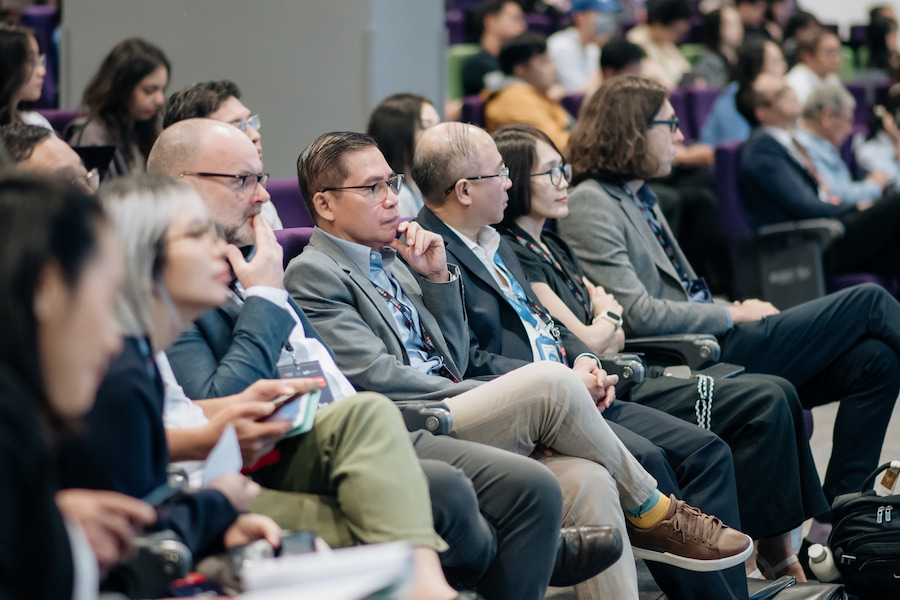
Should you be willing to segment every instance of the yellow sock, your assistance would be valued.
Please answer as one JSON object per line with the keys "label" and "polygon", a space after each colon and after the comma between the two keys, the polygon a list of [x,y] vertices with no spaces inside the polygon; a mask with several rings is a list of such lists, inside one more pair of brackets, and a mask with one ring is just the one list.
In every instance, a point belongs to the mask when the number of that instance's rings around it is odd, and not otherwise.
{"label": "yellow sock", "polygon": [[645,511],[639,516],[633,516],[626,514],[626,517],[630,523],[636,527],[641,528],[648,529],[655,526],[662,521],[669,509],[670,505],[670,500],[667,496],[660,494],[658,502],[651,508]]}

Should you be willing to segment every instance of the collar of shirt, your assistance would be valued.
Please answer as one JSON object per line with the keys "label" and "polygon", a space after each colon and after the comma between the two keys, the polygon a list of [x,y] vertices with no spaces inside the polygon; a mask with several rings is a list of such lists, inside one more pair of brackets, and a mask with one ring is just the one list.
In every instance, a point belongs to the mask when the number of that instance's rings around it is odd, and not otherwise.
{"label": "collar of shirt", "polygon": [[373,251],[370,247],[343,239],[330,234],[320,229],[319,231],[345,252],[360,269],[363,273],[368,274],[374,261],[377,267],[382,270],[389,273],[392,265],[396,257],[396,251],[391,248],[386,247],[382,247],[379,252]]}
{"label": "collar of shirt", "polygon": [[828,169],[839,168],[845,166],[838,150],[832,143],[813,132],[804,128],[798,128],[794,133],[795,138],[803,147],[809,155],[816,169],[822,172]]}
{"label": "collar of shirt", "polygon": [[504,292],[508,293],[510,289],[508,284],[497,274],[497,269],[494,263],[494,258],[499,248],[501,238],[498,232],[492,226],[483,226],[479,231],[477,235],[478,242],[476,243],[456,229],[448,225],[448,227],[473,253],[484,265],[492,277]]}
{"label": "collar of shirt", "polygon": [[798,163],[802,166],[805,164],[805,160],[799,152],[794,143],[793,131],[776,127],[768,126],[762,126],[762,130],[770,135],[779,142]]}

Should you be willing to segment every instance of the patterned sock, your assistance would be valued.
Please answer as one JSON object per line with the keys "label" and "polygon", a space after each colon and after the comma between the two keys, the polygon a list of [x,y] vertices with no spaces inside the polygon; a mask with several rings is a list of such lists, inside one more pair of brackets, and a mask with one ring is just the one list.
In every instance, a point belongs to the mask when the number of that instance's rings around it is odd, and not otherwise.
{"label": "patterned sock", "polygon": [[639,528],[649,529],[660,523],[667,513],[670,505],[670,501],[668,497],[664,496],[657,490],[643,504],[637,507],[629,509],[625,509],[626,517],[631,524]]}

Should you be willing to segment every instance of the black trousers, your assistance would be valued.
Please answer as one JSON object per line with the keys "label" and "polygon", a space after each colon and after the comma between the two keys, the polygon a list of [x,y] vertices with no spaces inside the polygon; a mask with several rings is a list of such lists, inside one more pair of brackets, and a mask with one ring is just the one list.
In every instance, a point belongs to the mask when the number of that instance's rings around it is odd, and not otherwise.
{"label": "black trousers", "polygon": [[845,226],[845,235],[834,242],[826,253],[826,261],[829,271],[834,273],[869,272],[889,277],[900,277],[900,193],[894,193],[874,203],[869,209],[862,211],[852,210],[838,217]]}
{"label": "black trousers", "polygon": [[[672,494],[707,513],[715,515],[728,525],[737,528],[741,528],[732,456],[727,444],[714,434],[675,417],[634,402],[616,401],[602,413],[613,430],[647,471],[655,477],[661,494]],[[717,573],[702,573],[692,572],[659,563],[647,562],[655,581],[669,598],[721,600],[730,598],[722,578]],[[748,598],[745,571],[742,564],[722,572],[734,598],[741,600]]]}
{"label": "black trousers", "polygon": [[749,372],[768,373],[785,378],[797,388],[802,405],[808,408],[832,402],[840,402],[833,434],[833,447],[823,487],[827,499],[830,503],[835,496],[859,490],[865,478],[877,465],[889,420],[900,389],[900,304],[880,286],[866,283],[811,301],[758,321],[736,325],[720,339],[723,361],[744,365]]}
{"label": "black trousers", "polygon": [[[785,379],[768,375],[748,374],[733,378],[715,379],[709,428],[729,445],[733,458],[742,530],[755,539],[767,538],[793,529],[805,520],[829,511],[809,445],[800,402],[794,387]],[[645,381],[631,391],[631,401],[655,408],[697,426],[696,405],[698,396],[698,378],[656,377]]]}
{"label": "black trousers", "polygon": [[544,597],[554,564],[562,517],[562,498],[558,482],[549,469],[532,459],[484,445],[419,431],[411,434],[414,447],[429,481],[436,530],[451,547],[440,556],[449,581],[458,586],[476,589],[487,600],[539,600]]}

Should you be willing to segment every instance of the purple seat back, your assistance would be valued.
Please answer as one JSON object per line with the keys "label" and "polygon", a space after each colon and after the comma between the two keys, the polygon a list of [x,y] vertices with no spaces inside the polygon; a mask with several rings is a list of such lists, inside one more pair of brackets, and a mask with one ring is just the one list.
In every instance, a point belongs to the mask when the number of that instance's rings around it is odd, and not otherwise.
{"label": "purple seat back", "polygon": [[271,179],[268,183],[267,190],[283,224],[286,228],[307,227],[313,227],[313,222],[300,193],[298,182],[296,178],[285,178],[281,179]]}
{"label": "purple seat back", "polygon": [[844,85],[853,96],[856,102],[856,106],[854,112],[854,125],[865,125],[867,121],[867,108],[866,87],[865,83],[859,82],[849,82]]}
{"label": "purple seat back", "polygon": [[44,108],[36,111],[44,116],[51,124],[56,132],[61,135],[65,132],[66,127],[82,113],[76,110],[66,110],[60,109]]}
{"label": "purple seat back", "polygon": [[831,23],[822,23],[821,26],[824,29],[829,31],[835,35],[839,36],[839,25]]}
{"label": "purple seat back", "polygon": [[58,20],[58,10],[51,6],[38,5],[24,7],[20,17],[21,24],[34,30],[35,37],[41,52],[46,55],[46,73],[42,89],[41,97],[32,105],[36,108],[51,108],[57,106],[58,69],[57,53],[53,41],[53,32]]}
{"label": "purple seat back", "polygon": [[893,82],[889,81],[877,84],[875,91],[875,95],[874,99],[876,105],[884,105],[887,101],[889,92]]}
{"label": "purple seat back", "polygon": [[678,41],[679,44],[683,43],[690,44],[698,44],[704,42],[703,35],[703,17],[699,16],[695,16],[690,18],[690,28],[686,35],[682,39]]}
{"label": "purple seat back", "polygon": [[314,230],[314,227],[293,227],[275,231],[276,238],[283,249],[283,266],[286,268],[292,259],[299,255],[308,243]]}
{"label": "purple seat back", "polygon": [[564,97],[561,101],[562,106],[574,117],[577,118],[581,107],[585,98],[585,93],[581,92],[573,94]]}
{"label": "purple seat back", "polygon": [[465,23],[465,14],[460,10],[450,10],[445,13],[445,25],[448,31],[448,45],[461,44],[466,42]]}
{"label": "purple seat back", "polygon": [[463,100],[463,105],[461,111],[461,118],[462,122],[472,124],[481,127],[485,127],[485,108],[484,103],[478,95],[467,96]]}
{"label": "purple seat back", "polygon": [[704,122],[721,90],[717,88],[690,88],[688,91],[688,103],[690,126],[695,135],[695,138],[698,138]]}
{"label": "purple seat back", "polygon": [[841,146],[840,151],[841,157],[847,165],[853,178],[860,179],[860,169],[857,163],[856,156],[853,147],[854,138],[860,135],[864,137],[868,131],[867,126],[857,124],[853,126],[850,134]]}
{"label": "purple seat back", "polygon": [[715,149],[715,178],[717,203],[720,219],[725,235],[731,240],[749,239],[754,233],[744,206],[740,198],[738,180],[742,142],[726,142]]}
{"label": "purple seat back", "polygon": [[687,92],[685,90],[677,89],[669,93],[669,100],[674,110],[676,115],[680,122],[680,126],[686,142],[696,138],[696,132],[693,131],[693,126],[690,119],[690,114],[688,108]]}
{"label": "purple seat back", "polygon": [[528,30],[542,35],[546,37],[553,33],[553,23],[550,18],[544,15],[530,14],[526,14],[525,18],[528,28]]}
{"label": "purple seat back", "polygon": [[853,44],[865,44],[867,41],[867,33],[868,25],[851,25],[850,30],[849,41]]}

